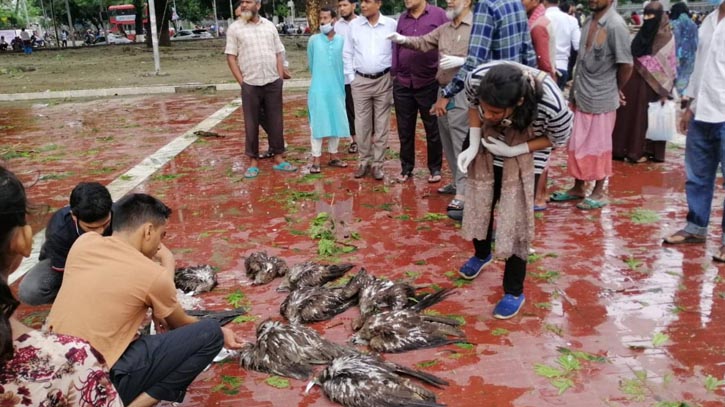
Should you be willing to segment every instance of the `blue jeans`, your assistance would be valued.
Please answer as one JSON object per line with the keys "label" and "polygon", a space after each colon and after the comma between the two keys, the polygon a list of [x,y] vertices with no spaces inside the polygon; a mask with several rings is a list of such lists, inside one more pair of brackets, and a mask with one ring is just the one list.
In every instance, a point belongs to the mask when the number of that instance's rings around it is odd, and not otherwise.
{"label": "blue jeans", "polygon": [[[684,230],[691,234],[706,235],[710,216],[715,184],[715,180],[718,167],[722,162],[725,168],[725,123],[708,123],[692,120],[689,125],[687,134],[685,156],[686,178],[687,178],[685,188],[688,204],[687,225]],[[725,215],[722,222],[723,230],[725,230]],[[725,245],[725,234],[721,242]]]}
{"label": "blue jeans", "polygon": [[559,89],[564,90],[567,82],[569,78],[569,72],[566,70],[559,69],[557,68],[558,75],[557,80],[557,85],[561,88]]}

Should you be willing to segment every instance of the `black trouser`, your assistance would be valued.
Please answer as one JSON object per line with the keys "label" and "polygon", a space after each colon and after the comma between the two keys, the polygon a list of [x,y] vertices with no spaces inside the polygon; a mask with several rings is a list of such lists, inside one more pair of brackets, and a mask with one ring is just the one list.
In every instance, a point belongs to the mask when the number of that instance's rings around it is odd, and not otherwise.
{"label": "black trouser", "polygon": [[[282,89],[284,80],[280,79],[262,86],[255,86],[243,83],[241,94],[245,126],[245,155],[256,159],[259,155],[259,131],[260,121],[266,123],[265,130],[268,134],[269,151],[275,155],[284,153],[283,120]],[[264,111],[264,117],[260,117]]]}
{"label": "black trouser", "polygon": [[440,173],[442,165],[442,148],[436,116],[430,114],[431,107],[436,103],[439,86],[436,81],[427,86],[416,89],[404,87],[394,80],[393,94],[400,145],[401,174],[412,174],[415,160],[415,137],[417,117],[419,113],[426,133],[427,147],[427,165],[431,174]]}
{"label": "black trouser", "polygon": [[[510,294],[517,297],[523,292],[524,282],[526,274],[527,259],[522,259],[517,256],[513,255],[506,260],[503,279],[504,294]],[[484,240],[473,239],[473,244],[475,252],[475,256],[481,259],[487,258],[491,253],[491,249],[493,240],[494,210],[496,205],[500,199],[501,194],[503,167],[494,166],[494,196],[491,209],[490,220],[487,233],[487,238]],[[535,175],[535,182],[538,182],[539,174]]]}
{"label": "black trouser", "polygon": [[355,129],[355,117],[354,104],[352,96],[351,85],[346,83],[345,87],[346,99],[345,98],[346,110],[347,117],[349,124],[350,133],[353,138],[356,134]]}
{"label": "black trouser", "polygon": [[155,399],[176,402],[182,402],[188,385],[211,363],[223,346],[223,335],[218,321],[211,319],[205,319],[196,323],[179,328],[163,334],[143,336],[131,343],[121,357],[113,366],[110,373],[111,379],[125,405],[129,404],[142,393],[146,393]]}

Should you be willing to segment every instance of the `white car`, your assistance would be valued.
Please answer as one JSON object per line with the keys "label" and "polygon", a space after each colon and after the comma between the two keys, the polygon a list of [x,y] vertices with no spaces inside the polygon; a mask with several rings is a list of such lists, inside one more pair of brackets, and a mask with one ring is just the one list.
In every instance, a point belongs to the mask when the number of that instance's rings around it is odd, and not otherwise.
{"label": "white car", "polygon": [[123,36],[111,33],[110,33],[105,37],[101,36],[97,37],[93,45],[119,44],[128,44],[133,43],[133,41]]}
{"label": "white car", "polygon": [[171,39],[172,41],[185,40],[200,39],[204,39],[213,38],[212,34],[207,31],[208,30],[202,29],[196,29],[192,30],[184,29],[178,31]]}

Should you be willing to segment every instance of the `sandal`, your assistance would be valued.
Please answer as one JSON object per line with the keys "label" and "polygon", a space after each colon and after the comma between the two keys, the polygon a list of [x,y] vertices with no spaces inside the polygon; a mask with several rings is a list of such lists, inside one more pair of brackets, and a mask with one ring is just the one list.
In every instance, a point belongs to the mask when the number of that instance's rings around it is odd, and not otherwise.
{"label": "sandal", "polygon": [[712,259],[717,262],[725,262],[725,245],[722,245],[719,250],[717,254],[712,256]]}
{"label": "sandal", "polygon": [[309,169],[309,172],[312,174],[319,174],[321,171],[320,165],[312,164]]}
{"label": "sandal", "polygon": [[576,195],[572,195],[567,191],[558,191],[553,193],[550,198],[550,201],[557,202],[563,202],[567,201],[583,199],[585,197]]}
{"label": "sandal", "polygon": [[266,159],[274,157],[275,154],[269,150],[263,154],[259,154],[259,159]]}
{"label": "sandal", "polygon": [[447,211],[462,211],[464,208],[464,201],[458,199],[454,199],[448,204],[447,209]]}
{"label": "sandal", "polygon": [[278,171],[287,172],[293,172],[297,171],[297,168],[289,163],[285,161],[282,162],[277,164],[273,166],[273,169]]}
{"label": "sandal", "polygon": [[693,234],[687,232],[683,229],[678,231],[672,235],[669,236],[664,239],[664,243],[671,244],[681,244],[700,243],[704,243],[706,240],[706,236]]}
{"label": "sandal", "polygon": [[607,205],[607,202],[602,200],[598,200],[590,198],[585,198],[584,200],[576,205],[577,208],[583,210],[591,210],[600,209]]}
{"label": "sandal", "polygon": [[345,168],[349,165],[345,162],[339,159],[334,159],[328,162],[328,166],[333,167],[341,168]]}
{"label": "sandal", "polygon": [[441,174],[436,172],[436,173],[431,174],[429,178],[428,179],[428,183],[437,183],[441,181],[441,178],[442,180]]}
{"label": "sandal", "polygon": [[356,142],[352,142],[349,147],[348,149],[348,153],[353,154],[358,152],[358,146]]}
{"label": "sandal", "polygon": [[448,194],[455,195],[456,193],[456,187],[455,185],[451,183],[437,189],[438,194]]}
{"label": "sandal", "polygon": [[411,174],[400,174],[396,179],[397,182],[401,183],[405,183],[411,176]]}
{"label": "sandal", "polygon": [[253,178],[257,177],[259,173],[259,169],[256,167],[248,167],[244,174],[244,178]]}

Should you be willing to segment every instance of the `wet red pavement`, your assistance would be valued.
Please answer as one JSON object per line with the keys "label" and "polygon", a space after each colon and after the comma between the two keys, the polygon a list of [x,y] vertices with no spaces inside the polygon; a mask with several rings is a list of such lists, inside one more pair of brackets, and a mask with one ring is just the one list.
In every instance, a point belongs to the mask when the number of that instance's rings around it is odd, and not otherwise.
{"label": "wet red pavement", "polygon": [[[428,185],[423,153],[419,154],[414,181],[403,185],[392,182],[400,163],[390,153],[384,182],[352,179],[354,157],[348,155],[349,169],[323,168],[322,176],[273,172],[269,161],[262,161],[260,177],[249,181],[242,177],[244,168],[241,112],[236,112],[211,130],[230,137],[197,141],[136,189],[159,196],[174,209],[167,243],[177,255],[177,265],[208,263],[220,267],[220,286],[202,297],[205,308],[225,308],[229,293],[242,292],[255,320],[276,316],[284,295],[274,292],[278,282],[253,288],[243,273],[243,255],[259,250],[282,256],[291,264],[316,257],[318,243],[305,234],[317,212],[331,210],[342,229],[338,237],[356,250],[333,256],[365,267],[373,274],[442,286],[459,285],[456,295],[434,307],[440,313],[461,316],[470,346],[453,346],[386,356],[392,360],[434,372],[452,383],[447,389],[436,390],[440,401],[450,406],[678,406],[677,402],[706,407],[725,406],[725,387],[711,383],[725,376],[725,284],[721,268],[709,257],[719,245],[719,223],[723,193],[717,192],[712,236],[706,246],[662,247],[660,239],[683,224],[685,216],[683,149],[669,148],[667,163],[634,165],[614,162],[615,174],[609,185],[611,204],[600,211],[582,212],[569,203],[552,205],[536,219],[536,254],[531,257],[525,292],[528,298],[522,314],[509,321],[494,320],[490,312],[501,294],[502,263],[495,263],[471,283],[460,282],[452,272],[471,254],[470,244],[459,237],[456,222],[431,215],[444,213],[449,197],[434,193],[438,185]],[[10,167],[28,179],[41,178],[28,192],[34,202],[57,208],[64,204],[70,190],[77,181],[93,179],[108,183],[173,138],[178,136],[234,98],[233,94],[210,96],[187,95],[2,106],[9,114],[0,119],[2,153]],[[244,371],[233,362],[213,366],[193,383],[182,406],[332,406],[318,388],[304,395],[305,382],[291,380],[288,388],[274,388],[265,382],[269,375]],[[309,146],[304,93],[287,93],[285,107],[285,126],[291,161],[303,165]],[[357,312],[355,308],[328,322],[312,325],[330,339],[343,342],[351,335],[350,322]],[[552,164],[551,191],[568,186],[564,154],[558,153]],[[231,325],[245,338],[253,338],[254,321]],[[584,352],[575,354],[576,363],[563,357],[562,348]],[[19,316],[31,316],[41,308],[20,307]],[[394,134],[390,142],[393,152],[399,147]]]}

